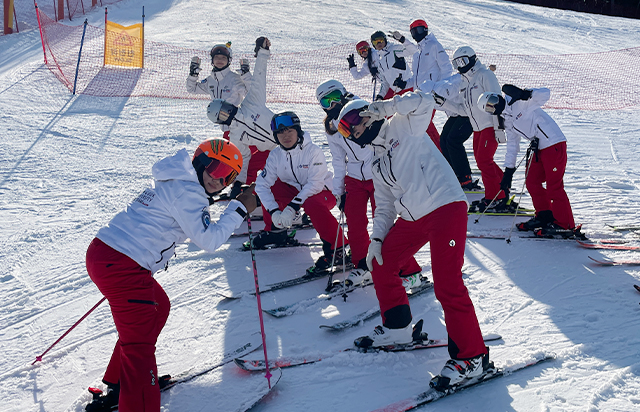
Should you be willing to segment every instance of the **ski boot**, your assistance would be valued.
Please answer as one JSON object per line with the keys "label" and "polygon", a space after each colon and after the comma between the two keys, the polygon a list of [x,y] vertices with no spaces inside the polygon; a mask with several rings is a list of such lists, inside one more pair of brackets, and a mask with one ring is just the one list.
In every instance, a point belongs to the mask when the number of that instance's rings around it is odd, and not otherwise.
{"label": "ski boot", "polygon": [[489,348],[487,347],[487,354],[477,356],[473,358],[464,360],[450,359],[446,362],[440,374],[434,377],[430,382],[430,386],[435,389],[443,392],[450,388],[460,384],[466,380],[483,376],[487,370],[493,368],[493,364],[489,360]]}
{"label": "ski boot", "polygon": [[120,386],[121,385],[108,383],[104,382],[107,384],[107,390],[106,395],[100,388],[91,387],[88,389],[93,397],[92,401],[86,405],[85,410],[87,412],[109,412],[118,409]]}
{"label": "ski boot", "polygon": [[[299,245],[299,242],[294,238],[296,231],[294,230],[289,234],[285,228],[280,230],[262,231],[252,239],[252,243],[253,249],[267,249]],[[243,243],[244,250],[249,250],[250,246],[249,241]]]}

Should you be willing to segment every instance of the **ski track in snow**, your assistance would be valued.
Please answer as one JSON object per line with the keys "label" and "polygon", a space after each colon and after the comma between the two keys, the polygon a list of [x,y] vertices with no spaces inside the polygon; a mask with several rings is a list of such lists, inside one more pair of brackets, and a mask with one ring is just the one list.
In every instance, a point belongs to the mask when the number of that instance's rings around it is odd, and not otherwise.
{"label": "ski track in snow", "polygon": [[[29,364],[102,297],[83,267],[86,248],[99,228],[149,184],[154,162],[185,147],[192,151],[201,140],[219,133],[204,116],[207,102],[144,98],[102,98],[71,95],[42,63],[42,47],[37,29],[0,37],[0,322],[0,394],[3,411],[81,411],[90,397],[85,388],[99,383],[117,338],[107,303],[101,305],[36,365]],[[570,242],[525,240],[514,230],[511,245],[502,240],[469,239],[463,272],[483,333],[501,333],[504,341],[491,344],[491,356],[498,366],[515,366],[543,353],[555,353],[558,359],[437,402],[420,410],[551,411],[640,411],[639,318],[638,294],[631,286],[640,282],[639,269],[591,266],[587,257],[622,259],[636,257],[637,252],[581,249]],[[637,46],[640,40],[639,20],[592,15],[493,0],[391,1],[357,2],[352,0],[312,2],[285,1],[156,1],[145,5],[145,39],[199,50],[232,39],[235,52],[249,52],[259,34],[271,38],[274,52],[307,51],[368,38],[374,30],[399,30],[406,34],[409,23],[422,16],[447,50],[468,43],[479,52],[525,54],[591,53]],[[287,369],[274,392],[254,411],[367,411],[422,392],[448,357],[446,349],[398,353],[365,354],[339,351],[351,345],[354,338],[369,333],[379,318],[335,334],[319,329],[318,325],[336,322],[376,307],[374,287],[348,298],[320,302],[281,319],[264,316],[269,357],[319,355],[327,358],[315,364]],[[203,252],[191,243],[179,246],[168,270],[155,275],[172,300],[172,312],[156,346],[160,374],[177,372],[215,360],[241,344],[259,328],[256,300],[251,295],[229,302],[215,293],[223,289],[237,293],[254,288],[250,254],[238,250],[245,238],[233,238],[216,253]],[[565,183],[577,222],[592,239],[618,237],[640,244],[637,234],[611,231],[604,224],[636,225],[640,224],[640,157],[638,108],[608,112],[549,110],[568,138],[568,160]],[[264,379],[262,374],[248,374],[231,365],[175,388],[162,396],[163,411],[232,410]],[[320,247],[257,251],[256,258],[261,287],[302,274],[322,252]],[[413,317],[425,319],[425,329],[433,339],[447,337],[441,308],[432,291],[411,300]],[[323,279],[261,296],[264,308],[278,307],[320,294],[327,282]],[[315,105],[270,105],[271,110],[293,109],[330,159],[321,126],[322,111]],[[507,236],[513,218],[483,216],[476,225],[471,217],[467,230],[473,234]],[[126,0],[108,7],[110,20],[126,25],[139,22],[141,5]],[[104,14],[100,7],[86,16],[91,25],[102,27]],[[428,246],[415,256],[426,274],[430,269]],[[313,229],[297,232],[300,242],[319,241]],[[517,170],[513,187],[523,187],[524,170]],[[439,111],[433,121],[440,130],[446,118]],[[501,144],[495,159],[502,165],[505,147]],[[531,208],[531,197],[523,196],[522,203]],[[212,216],[224,206],[214,204]]]}

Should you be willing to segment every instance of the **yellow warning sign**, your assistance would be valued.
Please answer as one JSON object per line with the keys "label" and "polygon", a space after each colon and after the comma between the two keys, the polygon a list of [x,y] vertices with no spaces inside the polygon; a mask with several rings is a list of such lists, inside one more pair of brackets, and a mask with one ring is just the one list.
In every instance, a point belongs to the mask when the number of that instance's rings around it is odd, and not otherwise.
{"label": "yellow warning sign", "polygon": [[104,65],[109,65],[129,67],[144,68],[144,42],[143,25],[140,23],[126,27],[113,22],[107,21],[105,33],[105,44]]}

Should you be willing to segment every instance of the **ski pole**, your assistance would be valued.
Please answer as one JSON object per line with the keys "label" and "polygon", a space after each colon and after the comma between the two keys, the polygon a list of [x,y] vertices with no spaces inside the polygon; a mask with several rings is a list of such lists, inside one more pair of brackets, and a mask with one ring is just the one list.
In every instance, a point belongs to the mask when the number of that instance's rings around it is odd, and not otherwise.
{"label": "ski pole", "polygon": [[[334,243],[334,251],[330,268],[333,269],[335,261],[335,252],[337,248],[338,240],[339,235],[342,223],[343,210],[342,212],[341,210],[340,222],[339,222]],[[331,290],[333,282],[333,270],[329,276],[328,283],[326,289],[324,290],[328,292]],[[344,245],[344,239],[343,241],[343,247]],[[344,254],[344,249],[343,251],[343,256]]]}
{"label": "ski pole", "polygon": [[[343,260],[343,279],[344,277],[342,284],[342,296],[345,303],[348,296],[346,292],[346,278],[345,274],[346,270],[346,258],[345,245],[345,241],[344,230],[342,233],[342,238]],[[340,222],[340,226],[342,226],[344,218],[344,213],[345,212],[341,211]]]}
{"label": "ski pole", "polygon": [[506,242],[509,244],[511,243],[511,236],[521,201],[522,196],[525,188],[529,170],[530,168],[530,163],[533,158],[530,158],[530,149],[528,149],[525,155],[516,168],[517,169],[525,158],[527,158],[525,175],[525,179],[523,185],[518,202],[514,216]]}
{"label": "ski pole", "polygon": [[86,313],[72,326],[59,338],[39,356],[36,356],[36,360],[30,365],[34,365],[37,361],[42,361],[43,356],[47,353],[58,343],[68,334],[80,323],[106,299],[106,297],[104,297],[96,304]]}
{"label": "ski pole", "polygon": [[500,189],[492,200],[483,211],[481,215],[479,217],[475,219],[474,224],[477,224],[479,221],[481,217],[483,217],[486,212],[489,208],[488,206],[492,204],[493,204],[501,192],[505,192],[505,196],[508,196],[507,192]]}
{"label": "ski pole", "polygon": [[252,235],[251,220],[249,214],[247,214],[247,225],[248,229],[249,241],[255,285],[257,302],[261,332],[263,349],[264,353],[266,369],[265,377],[268,381],[269,390],[271,387],[270,378],[273,376],[270,372],[267,351],[266,341],[262,311],[261,303],[261,299],[258,280],[258,276],[256,264],[255,255],[252,243]]}

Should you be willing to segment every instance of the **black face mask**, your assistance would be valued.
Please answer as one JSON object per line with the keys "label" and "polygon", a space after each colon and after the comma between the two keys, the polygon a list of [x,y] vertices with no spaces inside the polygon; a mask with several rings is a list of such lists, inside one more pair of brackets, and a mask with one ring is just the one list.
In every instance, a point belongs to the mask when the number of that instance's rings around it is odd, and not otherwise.
{"label": "black face mask", "polygon": [[373,124],[367,128],[364,132],[360,137],[356,139],[352,138],[352,140],[363,148],[367,145],[371,144],[372,142],[378,135],[384,122],[384,119],[373,122]]}
{"label": "black face mask", "polygon": [[336,104],[333,108],[326,110],[325,111],[328,117],[332,120],[337,119],[343,106],[342,104]]}

